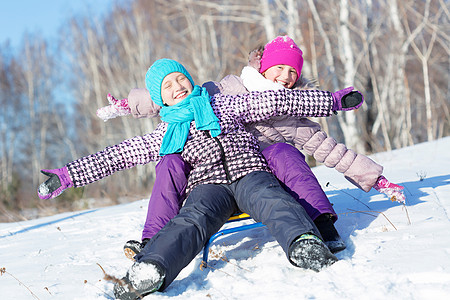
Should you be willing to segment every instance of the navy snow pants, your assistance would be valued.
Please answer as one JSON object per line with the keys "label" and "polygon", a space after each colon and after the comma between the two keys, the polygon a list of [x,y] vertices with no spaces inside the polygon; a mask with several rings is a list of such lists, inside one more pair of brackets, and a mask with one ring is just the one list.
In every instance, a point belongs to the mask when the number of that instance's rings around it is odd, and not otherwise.
{"label": "navy snow pants", "polygon": [[[279,143],[267,147],[262,153],[273,173],[281,182],[282,186],[303,206],[310,217],[314,220],[321,214],[328,213],[332,214],[334,221],[338,218],[331,204],[312,171],[306,162],[303,154],[296,148],[286,143]],[[172,154],[163,156],[161,160],[156,166],[156,176],[154,185],[148,205],[147,215],[142,235],[142,239],[151,238],[171,219],[178,214],[186,195],[187,178],[191,169],[190,165],[183,160],[180,154]]]}
{"label": "navy snow pants", "polygon": [[230,216],[239,211],[248,213],[254,220],[264,223],[287,255],[289,246],[295,238],[305,233],[313,233],[320,237],[319,233],[313,222],[304,209],[289,193],[284,190],[274,175],[263,171],[253,172],[229,185],[223,184],[206,184],[195,187],[190,194],[185,204],[177,215],[149,241],[145,247],[136,257],[136,262],[152,262],[157,264],[166,271],[166,278],[161,290],[170,285],[182,269],[188,265],[202,249],[211,236],[219,230],[226,222]]}

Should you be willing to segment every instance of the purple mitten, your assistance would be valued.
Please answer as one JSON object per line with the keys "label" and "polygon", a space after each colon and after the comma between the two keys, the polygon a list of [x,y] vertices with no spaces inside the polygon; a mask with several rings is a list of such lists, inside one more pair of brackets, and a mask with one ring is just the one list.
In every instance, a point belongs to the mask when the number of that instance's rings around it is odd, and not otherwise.
{"label": "purple mitten", "polygon": [[74,185],[69,175],[67,168],[63,167],[64,168],[57,169],[45,170],[41,170],[41,173],[50,177],[50,178],[40,185],[38,189],[38,195],[40,199],[47,199],[54,198],[58,196],[66,189],[74,186]]}
{"label": "purple mitten", "polygon": [[363,95],[357,91],[353,91],[354,87],[349,87],[342,90],[340,90],[332,94],[334,102],[333,105],[333,111],[347,111],[359,108],[362,104],[364,100]]}

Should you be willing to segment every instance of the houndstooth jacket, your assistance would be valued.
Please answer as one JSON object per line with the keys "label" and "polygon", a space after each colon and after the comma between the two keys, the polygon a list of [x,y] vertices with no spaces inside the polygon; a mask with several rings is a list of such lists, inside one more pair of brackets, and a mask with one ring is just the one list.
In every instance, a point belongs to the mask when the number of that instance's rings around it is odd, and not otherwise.
{"label": "houndstooth jacket", "polygon": [[[315,116],[320,118],[332,115],[333,98],[331,92],[314,90],[279,90],[275,91],[255,92],[238,95],[229,95],[217,94],[210,100],[214,113],[219,119],[222,134],[214,138],[209,135],[209,131],[200,131],[195,128],[195,122],[192,121],[187,141],[181,155],[193,167],[189,177],[187,192],[191,191],[196,185],[211,183],[215,184],[230,183],[254,171],[270,171],[265,160],[260,153],[258,142],[254,136],[246,131],[244,126],[249,123],[265,120],[275,116],[286,115],[302,117]],[[83,186],[113,174],[114,172],[160,160],[159,151],[168,124],[162,121],[153,132],[142,136],[138,136],[124,141],[117,145],[108,147],[101,151],[74,161],[66,165],[75,187]]]}

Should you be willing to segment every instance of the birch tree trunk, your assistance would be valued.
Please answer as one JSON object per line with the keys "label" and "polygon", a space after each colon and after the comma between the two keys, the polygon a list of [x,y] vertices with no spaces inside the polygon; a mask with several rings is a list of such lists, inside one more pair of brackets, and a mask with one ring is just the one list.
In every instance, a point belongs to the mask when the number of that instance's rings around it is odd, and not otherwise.
{"label": "birch tree trunk", "polygon": [[398,51],[396,54],[397,66],[395,70],[394,101],[401,104],[403,108],[401,115],[401,121],[403,125],[399,135],[399,147],[405,147],[413,144],[413,140],[411,134],[412,125],[410,117],[411,113],[411,101],[409,97],[410,93],[405,90],[407,88],[405,71],[406,65],[406,58],[408,47],[408,45],[404,43],[406,35],[402,27],[399,9],[398,8],[399,5],[398,0],[392,0],[388,7],[389,17],[392,23],[393,31],[395,34],[393,41],[397,46]]}
{"label": "birch tree trunk", "polygon": [[[34,73],[32,67],[34,60],[31,55],[32,51],[31,46],[27,40],[25,46],[25,56],[24,56],[26,64],[28,67],[24,73],[24,81],[26,85],[27,89],[28,108],[30,124],[30,134],[26,137],[29,138],[28,144],[30,145],[29,152],[30,150],[30,162],[31,160],[30,169],[31,173],[38,174],[38,160],[37,149],[35,146],[37,129],[35,119],[36,121],[36,112],[35,110],[36,106],[35,93],[36,95],[35,88]],[[33,186],[36,186],[37,182],[36,177],[33,177],[32,182]]]}
{"label": "birch tree trunk", "polygon": [[425,101],[426,107],[426,119],[427,137],[428,141],[434,140],[433,125],[433,117],[431,101],[430,81],[428,63],[433,46],[436,39],[436,32],[433,32],[431,40],[428,46],[428,49],[424,49],[424,53],[420,51],[417,45],[413,41],[412,46],[416,54],[421,62],[423,74],[424,94]]}
{"label": "birch tree trunk", "polygon": [[52,89],[52,77],[51,62],[48,55],[46,43],[42,40],[36,38],[26,37],[23,50],[23,59],[24,65],[23,72],[20,79],[24,87],[26,98],[28,101],[28,115],[27,117],[28,127],[24,136],[24,142],[28,147],[29,156],[28,158],[30,163],[29,167],[30,181],[33,186],[38,186],[40,170],[44,162],[45,152],[47,145],[47,137],[49,133],[49,127],[52,121],[46,118],[50,109],[50,101]]}
{"label": "birch tree trunk", "polygon": [[277,35],[275,31],[274,24],[274,22],[272,18],[272,11],[270,7],[270,0],[262,0],[261,3],[261,9],[263,20],[263,26],[265,30],[267,40],[270,40],[276,37]]}
{"label": "birch tree trunk", "polygon": [[[343,82],[344,87],[353,86],[355,81],[355,76],[356,72],[354,64],[354,57],[351,36],[350,38],[349,23],[349,0],[340,0],[339,10],[340,9],[339,17],[340,23],[339,35],[340,55],[344,67]],[[356,118],[355,110],[339,114],[339,119],[343,132],[345,138],[345,142],[348,147],[360,153],[365,153],[365,152]]]}
{"label": "birch tree trunk", "polygon": [[332,82],[332,89],[336,91],[339,89],[339,83],[336,74],[336,70],[334,61],[332,48],[330,40],[324,29],[321,19],[319,15],[315,4],[313,0],[308,0],[308,4],[310,9],[313,16],[314,21],[317,25],[320,37],[323,39],[325,51],[325,60],[331,76]]}

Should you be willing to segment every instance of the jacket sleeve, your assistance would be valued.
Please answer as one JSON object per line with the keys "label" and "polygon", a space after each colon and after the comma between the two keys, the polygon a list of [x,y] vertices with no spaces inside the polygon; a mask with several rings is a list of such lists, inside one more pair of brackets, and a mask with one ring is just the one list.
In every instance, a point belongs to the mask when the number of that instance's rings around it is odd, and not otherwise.
{"label": "jacket sleeve", "polygon": [[66,165],[75,187],[83,186],[109,176],[118,171],[131,168],[137,165],[143,165],[160,159],[159,152],[161,144],[165,131],[166,123],[160,123],[152,133],[145,135],[132,138],[124,141],[119,144],[105,148],[105,149],[94,154],[89,155],[76,160]]}
{"label": "jacket sleeve", "polygon": [[162,108],[152,101],[149,93],[147,89],[136,88],[131,90],[128,96],[128,106],[130,107],[132,116],[135,118],[150,118],[159,116],[159,111]]}
{"label": "jacket sleeve", "polygon": [[233,113],[235,117],[240,119],[242,123],[247,124],[269,119],[275,116],[279,116],[288,115],[296,117],[304,117],[308,116],[325,117],[332,115],[333,98],[331,92],[315,90],[283,90],[273,91],[254,92],[232,96],[230,95],[215,95],[214,104],[217,115]]}
{"label": "jacket sleeve", "polygon": [[240,77],[233,75],[229,75],[225,77],[219,82],[212,81],[206,82],[201,86],[206,88],[210,96],[214,96],[216,94],[236,95],[240,94],[249,93],[244,86]]}
{"label": "jacket sleeve", "polygon": [[383,167],[364,155],[358,154],[341,143],[338,143],[333,137],[328,137],[319,124],[308,119],[304,118],[282,117],[275,117],[268,120],[252,124],[246,127],[248,131],[257,137],[260,143],[262,149],[275,143],[286,142],[293,144],[297,148],[312,156],[319,162],[344,174],[347,180],[359,188],[367,192],[369,192],[383,171]]}
{"label": "jacket sleeve", "polygon": [[[306,153],[312,156],[319,162],[330,168],[334,168],[338,171],[344,174],[347,180],[366,192],[370,191],[383,171],[383,167],[375,162],[365,155],[359,154],[348,148],[343,144],[337,142],[334,138],[330,137],[322,130],[319,130],[306,139],[308,135],[299,133],[293,141],[295,146],[300,149],[304,149]],[[297,136],[302,137],[302,139],[297,138]]]}

